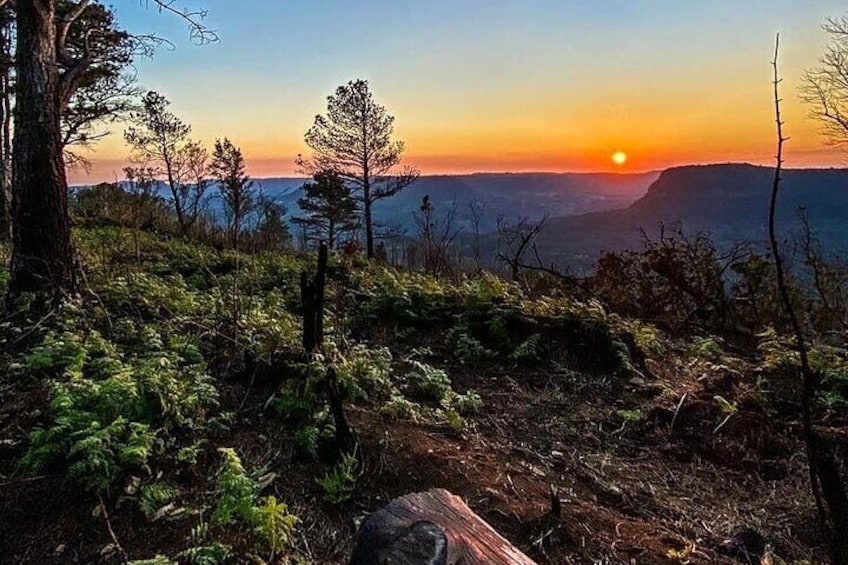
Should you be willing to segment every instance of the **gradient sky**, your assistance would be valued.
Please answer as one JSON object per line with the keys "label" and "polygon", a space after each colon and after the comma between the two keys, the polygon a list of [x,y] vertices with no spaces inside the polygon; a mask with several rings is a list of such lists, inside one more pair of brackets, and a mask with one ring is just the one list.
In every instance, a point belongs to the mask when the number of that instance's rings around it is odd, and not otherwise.
{"label": "gradient sky", "polygon": [[[797,95],[802,70],[815,65],[828,39],[819,26],[826,17],[844,13],[848,6],[837,0],[341,0],[177,0],[188,6],[208,9],[207,24],[219,32],[221,43],[199,47],[190,45],[186,28],[177,18],[148,9],[137,0],[115,0],[119,21],[132,31],[159,34],[175,40],[175,50],[160,49],[153,60],[137,63],[141,85],[169,96],[175,112],[193,126],[194,136],[209,144],[226,135],[243,148],[252,174],[257,177],[292,175],[294,157],[305,149],[302,136],[335,87],[357,77],[369,79],[376,96],[396,117],[396,136],[407,143],[406,161],[429,173],[488,171],[644,171],[680,164],[737,161],[769,163],[774,151],[770,67],[775,32],[781,32],[784,110],[790,139],[786,149],[787,166],[843,166],[846,160],[840,152],[827,146]],[[115,179],[127,154],[119,129],[88,156],[95,163],[90,173],[72,171],[74,183]],[[619,149],[629,154],[627,164],[615,167],[609,156]]]}

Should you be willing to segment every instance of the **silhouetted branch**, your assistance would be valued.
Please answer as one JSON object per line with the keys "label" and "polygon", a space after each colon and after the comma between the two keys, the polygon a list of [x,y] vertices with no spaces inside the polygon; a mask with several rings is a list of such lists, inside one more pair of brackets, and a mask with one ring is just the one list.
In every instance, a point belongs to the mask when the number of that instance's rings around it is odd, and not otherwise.
{"label": "silhouetted branch", "polygon": [[[202,22],[207,16],[207,10],[190,10],[186,8],[180,9],[176,6],[176,0],[139,0],[139,2],[148,6],[152,3],[160,13],[165,12],[175,15],[185,21],[189,28],[191,41],[197,45],[218,42],[219,38],[216,31],[209,28]],[[165,42],[166,41],[159,38],[155,39]],[[146,36],[153,39],[155,36]]]}
{"label": "silhouetted branch", "polygon": [[777,144],[774,173],[769,210],[769,239],[776,270],[778,291],[786,315],[790,322],[799,356],[802,379],[801,415],[802,419],[802,431],[807,452],[809,475],[820,524],[830,543],[831,559],[834,564],[841,565],[848,563],[848,500],[841,479],[839,467],[832,454],[827,452],[813,428],[813,412],[820,379],[810,365],[807,345],[801,323],[791,300],[783,263],[776,234],[776,211],[783,164],[783,147],[788,138],[784,134],[780,103],[779,86],[782,81],[778,70],[779,33],[775,42],[773,65],[773,89]]}

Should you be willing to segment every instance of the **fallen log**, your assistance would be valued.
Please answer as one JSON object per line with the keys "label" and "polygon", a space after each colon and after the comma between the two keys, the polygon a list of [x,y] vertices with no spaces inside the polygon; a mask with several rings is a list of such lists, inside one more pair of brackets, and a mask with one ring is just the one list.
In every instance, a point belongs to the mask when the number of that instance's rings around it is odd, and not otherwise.
{"label": "fallen log", "polygon": [[367,517],[360,528],[350,565],[536,565],[533,561],[511,544],[478,516],[457,496],[443,489],[435,489],[425,492],[406,495],[393,500],[388,505]]}

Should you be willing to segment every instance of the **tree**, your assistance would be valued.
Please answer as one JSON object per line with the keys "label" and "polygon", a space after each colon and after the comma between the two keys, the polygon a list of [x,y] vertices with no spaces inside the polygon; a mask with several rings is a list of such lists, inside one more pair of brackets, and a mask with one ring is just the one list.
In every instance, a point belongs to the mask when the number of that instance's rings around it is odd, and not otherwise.
{"label": "tree", "polygon": [[481,248],[480,233],[481,223],[485,210],[485,202],[475,199],[468,202],[468,207],[473,236],[472,245],[472,252],[475,265],[475,269],[479,272],[481,269]]}
{"label": "tree", "polygon": [[[72,29],[91,5],[91,0],[78,0],[57,11],[57,0],[33,0],[14,3],[16,28],[14,143],[12,165],[13,246],[6,304],[11,308],[22,294],[30,292],[45,298],[58,298],[77,289],[71,238],[61,127],[61,112],[79,86],[80,77],[95,63],[94,30],[85,29],[81,48],[68,41]],[[190,25],[192,37],[198,42],[214,40],[214,35],[200,21],[201,15],[180,11],[168,0],[152,0],[160,9],[181,15]],[[8,0],[0,0],[0,9],[12,6]]]}
{"label": "tree", "polygon": [[213,178],[217,180],[227,219],[231,242],[233,249],[239,249],[239,239],[245,218],[251,211],[254,205],[254,195],[253,184],[246,172],[245,162],[241,150],[228,139],[216,140],[212,162],[209,169]]}
{"label": "tree", "polygon": [[[848,565],[848,494],[843,483],[841,466],[813,426],[813,417],[821,383],[821,375],[811,368],[804,329],[791,298],[776,232],[776,215],[783,163],[783,148],[787,139],[784,134],[779,92],[780,78],[778,68],[779,34],[775,43],[773,65],[773,90],[777,146],[775,167],[769,207],[768,226],[770,247],[775,266],[779,296],[793,333],[800,363],[801,383],[801,412],[802,434],[807,454],[810,481],[820,524],[829,544],[831,562],[835,565]],[[840,144],[848,142],[848,122],[842,112],[848,99],[848,83],[843,72],[848,70],[848,17],[831,21],[824,27],[837,36],[837,42],[830,47],[823,60],[823,74],[807,73],[808,87],[819,93],[820,111],[819,116],[824,122],[833,140]]]}
{"label": "tree", "polygon": [[144,96],[141,109],[131,116],[136,125],[125,130],[125,139],[132,149],[131,160],[147,168],[152,168],[167,186],[181,234],[187,235],[197,220],[208,185],[200,171],[205,171],[205,165],[208,155],[200,145],[190,139],[191,128],[169,110],[170,101],[157,92],[151,91]]}
{"label": "tree", "polygon": [[[16,72],[15,139],[13,155],[13,247],[7,304],[13,305],[23,293],[30,292],[55,298],[76,290],[67,196],[67,180],[62,152],[60,118],[61,100],[68,91],[67,72],[59,73],[57,48],[79,11],[71,12],[56,26],[55,0],[34,0],[16,4],[17,42],[15,68]],[[83,8],[88,4],[84,2],[79,5]]]}
{"label": "tree", "polygon": [[288,246],[291,242],[291,235],[288,224],[284,220],[287,210],[284,205],[260,193],[256,203],[257,214],[258,218],[255,236],[255,248],[262,251],[275,250]]}
{"label": "tree", "polygon": [[[144,41],[119,28],[113,10],[97,2],[88,3],[67,29],[64,49],[59,54],[60,68],[67,77],[65,88],[61,94],[62,141],[65,148],[65,158],[68,165],[87,164],[84,158],[73,152],[72,146],[87,148],[109,133],[99,128],[127,117],[134,106],[133,100],[139,96],[134,74],[128,73],[136,55],[146,46]],[[61,20],[78,8],[79,3],[68,0],[58,0],[56,6],[57,17]]]}
{"label": "tree", "polygon": [[413,218],[418,228],[420,240],[423,252],[423,265],[425,270],[434,274],[450,271],[451,267],[449,255],[450,248],[457,237],[463,229],[455,227],[456,203],[443,215],[439,216],[431,202],[429,196],[425,195],[422,199],[419,211],[414,214]]}
{"label": "tree", "polygon": [[[60,112],[66,165],[87,164],[85,160],[67,148],[72,145],[88,146],[107,134],[97,129],[97,125],[113,122],[125,115],[131,105],[130,97],[136,94],[133,76],[124,72],[132,63],[134,54],[141,43],[117,26],[112,10],[98,3],[57,0],[55,6],[57,64],[62,78],[63,90],[60,94]],[[15,34],[15,3],[7,3],[0,8],[0,240],[11,238],[11,153],[12,139],[11,116],[15,77],[12,72],[15,50],[12,40]]]}
{"label": "tree", "polygon": [[0,6],[0,242],[12,240],[12,196],[11,192],[12,174],[12,147],[11,143],[12,133],[11,125],[12,121],[12,98],[13,38],[13,26],[15,17],[9,5]]}
{"label": "tree", "polygon": [[509,266],[511,279],[515,282],[522,282],[522,270],[528,267],[525,262],[526,252],[533,250],[538,260],[539,256],[535,246],[536,240],[547,221],[547,215],[534,224],[530,222],[525,218],[514,222],[502,217],[497,218],[497,259]]}
{"label": "tree", "polygon": [[394,117],[388,114],[385,108],[375,102],[367,81],[359,79],[339,87],[328,99],[326,116],[318,115],[305,135],[306,144],[313,150],[310,160],[298,155],[297,162],[302,171],[312,174],[322,171],[333,170],[350,185],[362,209],[365,227],[367,256],[371,259],[374,255],[374,237],[373,206],[377,201],[393,196],[417,180],[419,173],[414,167],[407,167],[398,173],[394,172],[400,163],[404,149],[403,142],[392,140]]}
{"label": "tree", "polygon": [[304,196],[298,199],[298,205],[305,215],[300,217],[294,218],[294,222],[304,226],[307,232],[307,238],[317,242],[324,241],[330,249],[335,249],[340,235],[354,229],[356,220],[356,202],[348,186],[337,172],[330,170],[317,172],[313,175],[313,182],[308,182],[303,185]]}
{"label": "tree", "polygon": [[138,236],[142,226],[154,224],[154,211],[160,203],[156,194],[156,188],[155,171],[141,167],[133,167],[127,166],[124,171],[127,182],[126,190],[133,197],[131,217],[133,232],[133,240],[137,262],[142,261]]}
{"label": "tree", "polygon": [[820,122],[824,133],[832,144],[848,149],[848,15],[837,18],[830,18],[822,28],[831,35],[831,41],[816,67],[808,70],[804,73],[801,89],[801,96],[812,108],[811,115]]}

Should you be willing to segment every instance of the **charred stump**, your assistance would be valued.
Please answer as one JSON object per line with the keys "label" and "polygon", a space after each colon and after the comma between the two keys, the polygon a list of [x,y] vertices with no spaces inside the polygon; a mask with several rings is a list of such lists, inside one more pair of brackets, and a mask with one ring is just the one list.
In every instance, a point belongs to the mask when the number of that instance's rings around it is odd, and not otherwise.
{"label": "charred stump", "polygon": [[504,538],[478,516],[457,496],[443,489],[436,489],[421,493],[409,494],[391,501],[388,505],[367,517],[359,532],[350,565],[460,565],[536,565],[533,561]]}
{"label": "charred stump", "polygon": [[[302,271],[300,284],[303,313],[303,333],[302,344],[307,360],[323,346],[324,336],[324,309],[326,278],[328,259],[328,246],[322,242],[319,248],[317,269],[314,278],[306,271]],[[345,416],[341,393],[338,384],[337,374],[333,367],[328,367],[325,379],[325,385],[329,406],[334,419],[335,429],[335,449],[337,453],[353,453],[356,444],[354,436]]]}

